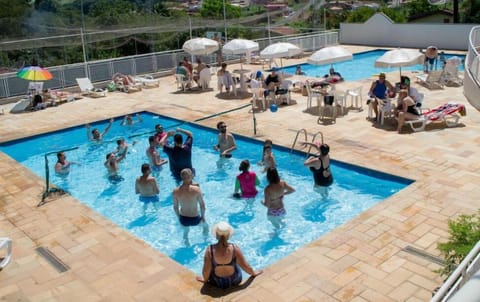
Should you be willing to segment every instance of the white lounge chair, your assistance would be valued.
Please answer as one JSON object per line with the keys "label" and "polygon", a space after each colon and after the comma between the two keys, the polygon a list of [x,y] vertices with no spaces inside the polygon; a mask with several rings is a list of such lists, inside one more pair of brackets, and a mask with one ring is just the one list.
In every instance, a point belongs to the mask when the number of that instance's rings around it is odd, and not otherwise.
{"label": "white lounge chair", "polygon": [[98,88],[95,88],[91,82],[89,78],[77,78],[76,80],[80,88],[82,95],[88,96],[93,98],[104,97],[106,96],[106,91]]}
{"label": "white lounge chair", "polygon": [[433,109],[424,109],[421,116],[415,120],[407,120],[403,123],[406,125],[409,125],[414,132],[423,131],[428,124],[433,123],[444,123],[448,127],[453,127],[458,126],[460,118],[466,114],[466,110],[463,104],[459,104],[450,102]]}
{"label": "white lounge chair", "polygon": [[159,87],[159,79],[152,78],[154,77],[150,75],[141,75],[143,76],[138,76],[134,77],[135,82],[140,83],[143,87],[148,88]]}
{"label": "white lounge chair", "polygon": [[10,238],[9,238],[4,237],[0,238],[0,250],[4,248],[6,249],[6,252],[5,257],[2,258],[0,262],[0,271],[4,269],[9,263],[11,259],[12,255],[12,242]]}
{"label": "white lounge chair", "polygon": [[447,61],[447,62],[444,68],[444,72],[442,80],[445,85],[451,87],[449,86],[458,87],[462,85],[463,85],[463,81],[459,76],[458,64],[457,64],[453,61]]}
{"label": "white lounge chair", "polygon": [[10,111],[10,113],[19,113],[25,111],[30,107],[31,107],[31,99],[29,98],[25,99],[22,99],[17,102],[12,108]]}
{"label": "white lounge chair", "polygon": [[435,88],[439,89],[443,89],[442,76],[443,78],[443,69],[442,71],[432,70],[427,74],[417,75],[416,78],[419,83],[430,89],[435,89]]}

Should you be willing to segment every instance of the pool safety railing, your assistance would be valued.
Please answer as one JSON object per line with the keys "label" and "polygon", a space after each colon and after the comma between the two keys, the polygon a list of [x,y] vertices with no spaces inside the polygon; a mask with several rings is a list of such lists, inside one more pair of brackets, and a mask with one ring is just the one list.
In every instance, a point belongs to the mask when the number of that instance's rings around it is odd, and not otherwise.
{"label": "pool safety railing", "polygon": [[[304,142],[308,142],[308,134],[306,130],[307,129],[301,128],[303,129],[298,130],[291,148],[291,153],[294,150],[298,140],[298,139],[301,133],[302,134],[304,135]],[[325,143],[324,142],[323,132],[317,131],[312,137],[311,143],[314,144],[316,141],[317,136],[320,135],[321,139],[321,144]],[[306,157],[307,157],[312,154],[311,153],[312,145],[309,145],[309,147],[306,153]]]}
{"label": "pool safety railing", "polygon": [[[480,240],[472,249],[439,289],[434,294],[430,301],[433,302],[448,301],[451,299],[457,301],[477,301],[477,299],[471,300],[467,297],[478,297],[478,293],[480,292],[476,286],[470,286],[470,288],[468,283],[472,276],[476,274],[480,268]],[[463,291],[462,288],[464,285],[467,290]]]}
{"label": "pool safety railing", "polygon": [[42,196],[41,200],[37,206],[38,208],[46,203],[46,199],[50,194],[55,193],[62,194],[66,193],[65,191],[59,188],[54,187],[50,187],[50,173],[48,157],[49,155],[56,154],[62,152],[72,151],[73,150],[78,149],[78,147],[75,147],[71,148],[58,151],[54,151],[47,153],[44,155],[45,167],[45,182],[46,180],[45,190]]}

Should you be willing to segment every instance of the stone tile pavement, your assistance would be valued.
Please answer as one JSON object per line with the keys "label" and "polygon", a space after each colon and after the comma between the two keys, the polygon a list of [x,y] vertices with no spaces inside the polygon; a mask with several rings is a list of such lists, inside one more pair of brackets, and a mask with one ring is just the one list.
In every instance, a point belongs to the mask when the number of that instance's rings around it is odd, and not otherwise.
{"label": "stone tile pavement", "polygon": [[[357,112],[352,110],[329,125],[318,124],[316,114],[306,111],[306,97],[299,94],[292,95],[297,104],[281,107],[276,114],[268,111],[257,113],[257,139],[273,138],[276,144],[290,147],[297,131],[305,127],[310,135],[322,131],[334,159],[413,179],[415,183],[331,232],[272,265],[244,289],[232,292],[213,291],[203,288],[195,279],[194,274],[67,195],[37,208],[45,182],[4,154],[0,153],[0,234],[14,239],[13,260],[0,274],[0,300],[5,301],[304,301],[426,301],[443,280],[432,271],[440,267],[436,264],[403,250],[407,245],[438,256],[436,244],[448,239],[447,220],[464,213],[474,213],[480,206],[480,162],[477,157],[480,152],[479,126],[480,114],[464,99],[462,87],[431,91],[415,84],[425,95],[426,106],[434,107],[448,101],[456,101],[467,105],[467,115],[461,119],[461,126],[453,128],[436,127],[425,132],[397,134],[393,122],[380,126],[366,120],[367,110]],[[251,99],[219,99],[214,76],[212,86],[216,89],[200,93],[177,93],[173,77],[163,77],[159,88],[145,89],[141,92],[129,94],[117,92],[100,99],[87,98],[37,112],[0,115],[0,141],[6,141],[144,110],[189,121],[247,104]],[[219,120],[226,120],[234,133],[254,137],[252,117],[249,107],[198,122],[203,125],[214,127]],[[68,272],[59,273],[35,252],[35,247],[47,247],[71,268]],[[367,91],[372,79],[338,84],[336,89],[343,90],[361,85]],[[398,76],[398,70],[387,75],[393,82]],[[284,66],[303,61],[299,60],[284,60]],[[355,52],[366,48],[350,47]],[[5,105],[6,113],[11,105]]]}

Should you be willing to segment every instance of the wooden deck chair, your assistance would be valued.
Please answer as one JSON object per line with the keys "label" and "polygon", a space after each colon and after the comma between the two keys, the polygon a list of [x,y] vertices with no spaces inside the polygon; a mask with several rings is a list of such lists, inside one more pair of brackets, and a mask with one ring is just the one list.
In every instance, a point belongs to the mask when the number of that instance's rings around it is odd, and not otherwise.
{"label": "wooden deck chair", "polygon": [[79,85],[82,95],[83,95],[94,98],[105,97],[106,95],[106,91],[102,89],[96,88],[94,87],[89,78],[77,78],[76,80],[78,85]]}
{"label": "wooden deck chair", "polygon": [[435,71],[431,71],[427,74],[418,75],[416,76],[417,82],[421,84],[430,89],[443,89],[443,87],[442,78],[444,74],[444,70],[440,71],[434,70]]}

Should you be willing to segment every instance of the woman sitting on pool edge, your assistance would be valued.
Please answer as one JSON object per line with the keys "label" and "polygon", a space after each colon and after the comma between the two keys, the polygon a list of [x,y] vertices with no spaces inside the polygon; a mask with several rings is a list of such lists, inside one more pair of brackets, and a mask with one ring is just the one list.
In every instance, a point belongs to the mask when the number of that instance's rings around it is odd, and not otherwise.
{"label": "woman sitting on pool edge", "polygon": [[229,243],[228,241],[234,232],[233,227],[226,222],[219,222],[212,227],[212,234],[218,241],[218,242],[207,247],[204,257],[204,262],[201,276],[196,277],[198,281],[223,289],[227,289],[239,285],[242,280],[242,273],[240,269],[242,269],[253,277],[255,277],[263,273],[263,270],[259,270],[255,271],[246,260],[241,250],[237,245]]}
{"label": "woman sitting on pool edge", "polygon": [[[260,185],[260,181],[257,175],[253,172],[249,171],[250,166],[250,162],[248,160],[244,160],[240,163],[239,170],[243,173],[241,173],[236,177],[234,197],[239,198],[241,197],[246,198],[251,198],[256,196],[257,192],[256,186]],[[238,192],[241,191],[241,193]]]}

